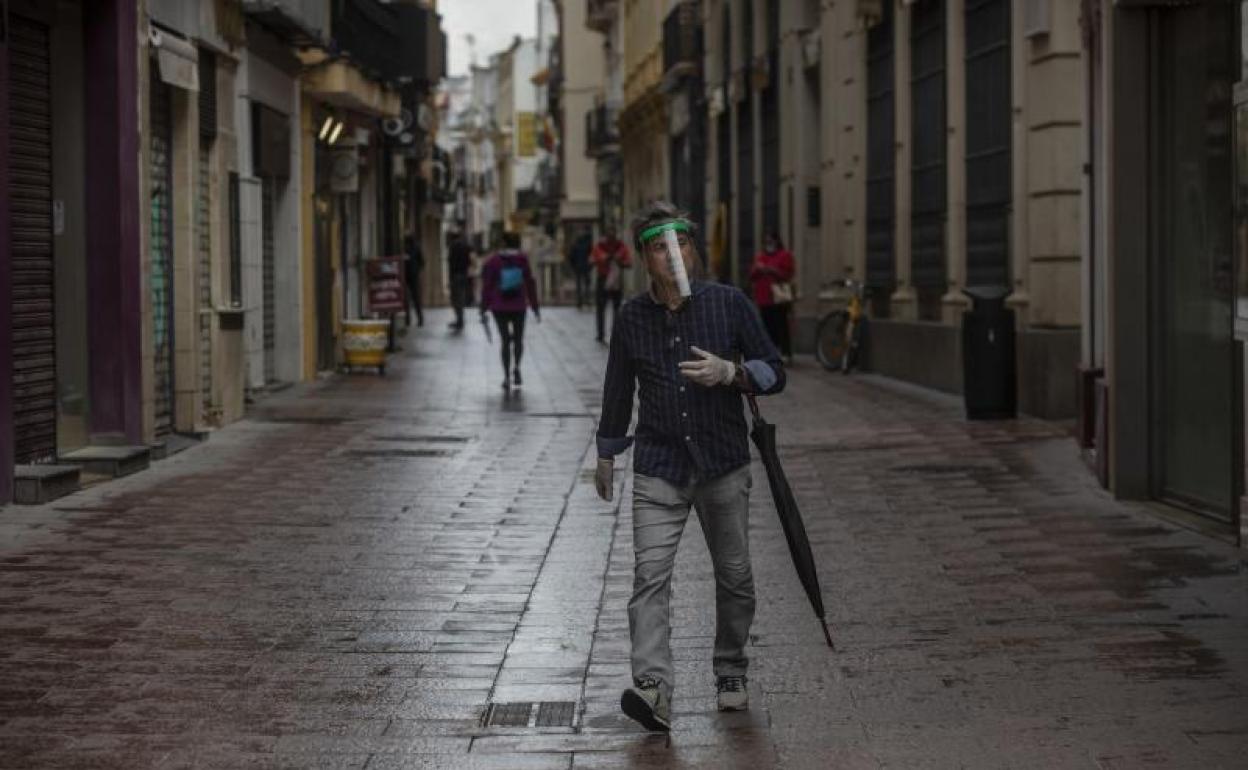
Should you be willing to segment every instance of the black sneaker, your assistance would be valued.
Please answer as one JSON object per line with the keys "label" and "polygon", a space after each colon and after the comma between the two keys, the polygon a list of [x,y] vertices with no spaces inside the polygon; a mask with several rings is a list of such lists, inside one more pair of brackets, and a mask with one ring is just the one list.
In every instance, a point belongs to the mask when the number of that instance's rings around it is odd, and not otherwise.
{"label": "black sneaker", "polygon": [[663,693],[658,681],[649,676],[636,682],[635,686],[624,691],[621,698],[621,708],[625,714],[639,723],[648,730],[665,732],[670,731],[670,704],[668,699]]}
{"label": "black sneaker", "polygon": [[510,379],[505,375],[504,379],[502,383],[502,389],[506,391],[510,391],[511,384]]}
{"label": "black sneaker", "polygon": [[719,711],[743,711],[749,709],[748,699],[747,680],[745,676],[724,676],[717,679],[717,698]]}
{"label": "black sneaker", "polygon": [[514,371],[512,378],[512,381],[516,387],[522,386],[522,379],[520,369],[517,367]]}

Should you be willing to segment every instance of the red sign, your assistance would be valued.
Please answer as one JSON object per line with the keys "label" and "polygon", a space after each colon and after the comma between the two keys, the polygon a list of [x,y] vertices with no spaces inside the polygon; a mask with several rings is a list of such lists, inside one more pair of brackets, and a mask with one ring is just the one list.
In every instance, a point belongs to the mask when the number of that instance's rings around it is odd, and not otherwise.
{"label": "red sign", "polygon": [[370,311],[374,313],[390,313],[404,311],[407,301],[404,277],[404,256],[388,256],[369,259],[366,263],[366,272],[368,280],[368,303]]}

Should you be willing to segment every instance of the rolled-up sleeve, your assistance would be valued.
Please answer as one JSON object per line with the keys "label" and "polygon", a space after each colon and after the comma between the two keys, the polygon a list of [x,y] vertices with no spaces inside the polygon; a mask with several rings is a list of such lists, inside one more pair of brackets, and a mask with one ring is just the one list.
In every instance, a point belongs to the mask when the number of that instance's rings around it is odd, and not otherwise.
{"label": "rolled-up sleeve", "polygon": [[738,291],[735,302],[735,316],[740,347],[744,358],[743,365],[746,370],[753,392],[762,395],[772,395],[783,391],[786,384],[786,377],[780,353],[770,339],[757,309],[744,295]]}
{"label": "rolled-up sleeve", "polygon": [[601,417],[596,439],[599,458],[611,458],[628,449],[634,440],[627,433],[632,417],[636,377],[635,366],[628,348],[624,329],[617,323],[612,330],[609,354],[603,392]]}

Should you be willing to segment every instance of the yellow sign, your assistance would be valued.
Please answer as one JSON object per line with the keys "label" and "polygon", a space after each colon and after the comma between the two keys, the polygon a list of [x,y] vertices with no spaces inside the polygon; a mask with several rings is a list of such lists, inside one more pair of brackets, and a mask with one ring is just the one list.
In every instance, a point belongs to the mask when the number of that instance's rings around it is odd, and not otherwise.
{"label": "yellow sign", "polygon": [[517,130],[516,151],[517,157],[531,157],[535,155],[537,143],[537,115],[532,112],[519,112],[517,116]]}

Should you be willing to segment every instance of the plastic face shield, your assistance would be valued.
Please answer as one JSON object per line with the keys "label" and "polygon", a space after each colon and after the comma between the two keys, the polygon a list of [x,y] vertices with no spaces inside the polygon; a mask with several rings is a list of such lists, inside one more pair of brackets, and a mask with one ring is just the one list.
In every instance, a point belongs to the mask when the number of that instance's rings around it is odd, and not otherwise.
{"label": "plastic face shield", "polygon": [[691,289],[677,233],[682,232],[688,233],[690,228],[687,223],[680,221],[674,221],[649,228],[642,232],[640,240],[645,248],[649,248],[649,244],[656,238],[661,238],[665,245],[666,257],[680,296],[684,298],[691,296]]}

